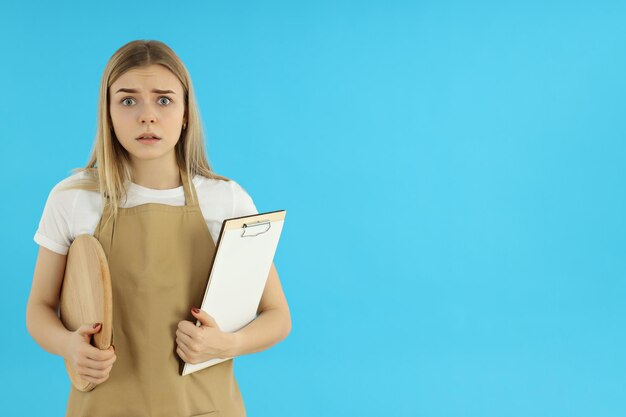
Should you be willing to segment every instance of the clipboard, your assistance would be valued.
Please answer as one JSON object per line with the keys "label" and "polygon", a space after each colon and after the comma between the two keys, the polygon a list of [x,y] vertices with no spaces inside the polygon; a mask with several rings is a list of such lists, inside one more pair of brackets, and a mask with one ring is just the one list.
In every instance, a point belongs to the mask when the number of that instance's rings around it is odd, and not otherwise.
{"label": "clipboard", "polygon": [[[234,332],[244,327],[256,318],[258,306],[262,296],[283,227],[286,210],[275,211],[224,220],[217,243],[213,263],[201,307],[205,311],[215,319],[221,331]],[[183,376],[233,358],[215,358],[210,360],[196,364],[185,363],[182,370]],[[196,321],[196,326],[200,326],[200,322]]]}

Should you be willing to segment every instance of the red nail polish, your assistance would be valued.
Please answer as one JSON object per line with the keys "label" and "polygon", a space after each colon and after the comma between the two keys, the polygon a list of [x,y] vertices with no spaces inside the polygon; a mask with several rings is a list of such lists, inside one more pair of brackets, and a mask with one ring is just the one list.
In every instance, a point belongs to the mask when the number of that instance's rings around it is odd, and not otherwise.
{"label": "red nail polish", "polygon": [[99,325],[100,327],[100,323],[97,323],[93,325],[93,327],[94,329],[98,327]]}
{"label": "red nail polish", "polygon": [[193,308],[192,311],[197,314],[201,311],[197,308]]}

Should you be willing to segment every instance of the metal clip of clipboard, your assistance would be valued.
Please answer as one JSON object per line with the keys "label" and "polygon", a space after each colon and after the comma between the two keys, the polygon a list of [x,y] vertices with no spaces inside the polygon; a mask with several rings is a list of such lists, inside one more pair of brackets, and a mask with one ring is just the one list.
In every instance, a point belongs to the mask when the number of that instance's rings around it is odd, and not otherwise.
{"label": "metal clip of clipboard", "polygon": [[[269,220],[246,224],[248,223],[243,223],[243,231],[241,237],[254,237],[261,234],[265,233],[270,230],[271,226],[271,221]],[[265,228],[262,226],[268,226]]]}

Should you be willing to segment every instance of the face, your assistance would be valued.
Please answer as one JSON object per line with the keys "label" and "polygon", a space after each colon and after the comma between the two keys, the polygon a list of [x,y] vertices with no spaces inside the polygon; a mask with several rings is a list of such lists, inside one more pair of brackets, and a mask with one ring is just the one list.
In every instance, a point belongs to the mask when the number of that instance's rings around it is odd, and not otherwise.
{"label": "face", "polygon": [[[131,161],[175,158],[174,148],[180,137],[185,114],[185,110],[183,86],[175,75],[166,68],[160,65],[152,65],[142,68],[132,68],[118,78],[109,88],[109,109],[114,132],[121,145],[128,151]],[[137,140],[146,133],[158,136],[159,140]]]}

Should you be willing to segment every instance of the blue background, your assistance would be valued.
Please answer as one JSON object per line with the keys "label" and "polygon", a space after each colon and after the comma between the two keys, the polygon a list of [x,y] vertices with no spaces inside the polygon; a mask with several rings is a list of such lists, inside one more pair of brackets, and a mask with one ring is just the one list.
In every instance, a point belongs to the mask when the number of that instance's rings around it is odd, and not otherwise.
{"label": "blue background", "polygon": [[292,311],[293,329],[288,339],[266,351],[236,359],[236,373],[250,416],[626,416],[626,283],[626,150],[624,117],[626,90],[626,3],[617,1],[504,2],[494,1],[459,2],[451,1],[391,2],[317,0],[313,2],[74,2],[3,2],[0,19],[2,49],[0,119],[2,198],[2,313],[3,320],[1,414],[62,416],[70,385],[61,359],[42,350],[26,332],[25,309],[38,248],[33,239],[49,190],[75,168],[86,164],[95,134],[98,86],[106,62],[117,48],[133,39],[160,39],[175,50],[191,73],[206,131],[209,159],[217,172],[237,180],[251,195],[260,211],[288,209],[285,227],[275,260]]}

